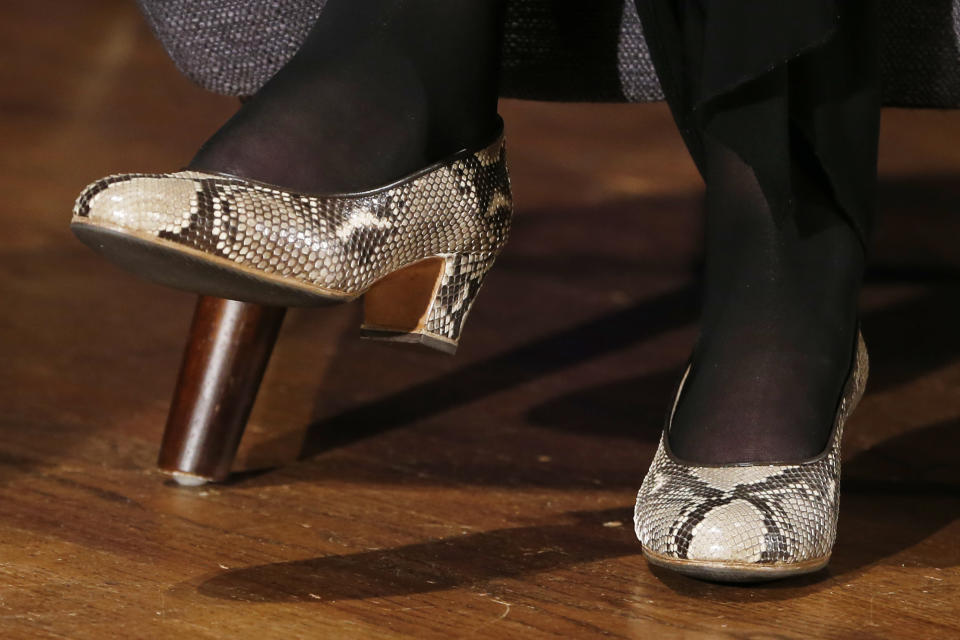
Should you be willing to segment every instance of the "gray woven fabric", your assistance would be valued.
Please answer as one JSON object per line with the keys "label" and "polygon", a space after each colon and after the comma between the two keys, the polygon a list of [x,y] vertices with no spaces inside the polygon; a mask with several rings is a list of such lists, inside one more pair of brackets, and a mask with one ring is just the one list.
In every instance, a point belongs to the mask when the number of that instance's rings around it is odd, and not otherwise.
{"label": "gray woven fabric", "polygon": [[[632,0],[510,0],[505,38],[502,90],[503,96],[548,100],[647,102],[663,98]],[[251,95],[296,52],[326,0],[137,0],[148,21],[178,67],[186,76],[208,90],[229,95]],[[882,0],[881,55],[885,102],[891,106],[960,107],[960,0]]]}

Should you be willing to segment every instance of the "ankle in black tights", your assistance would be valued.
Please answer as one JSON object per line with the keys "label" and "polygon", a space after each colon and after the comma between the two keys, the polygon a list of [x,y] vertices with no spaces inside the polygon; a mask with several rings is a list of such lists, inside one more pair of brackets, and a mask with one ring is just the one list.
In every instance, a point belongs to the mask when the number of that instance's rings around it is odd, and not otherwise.
{"label": "ankle in black tights", "polygon": [[857,298],[864,266],[863,243],[835,202],[825,179],[811,153],[797,152],[794,162],[793,190],[797,200],[795,212],[780,219],[772,214],[752,169],[727,147],[706,139],[707,237],[706,289],[699,341],[695,350],[692,369],[673,420],[669,441],[676,456],[693,462],[714,463],[793,461],[812,457],[824,449],[831,430],[837,404],[850,367],[857,324]]}
{"label": "ankle in black tights", "polygon": [[462,149],[478,147],[490,141],[496,132],[500,40],[504,0],[329,0],[299,52],[201,148],[189,166],[194,169],[227,173],[305,192],[325,193],[363,190],[391,182]]}

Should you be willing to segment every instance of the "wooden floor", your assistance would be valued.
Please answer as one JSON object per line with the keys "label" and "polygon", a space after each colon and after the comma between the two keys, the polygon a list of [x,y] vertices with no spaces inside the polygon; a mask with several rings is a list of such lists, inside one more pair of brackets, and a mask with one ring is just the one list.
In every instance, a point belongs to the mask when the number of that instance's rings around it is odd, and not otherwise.
{"label": "wooden floor", "polygon": [[153,467],[194,298],[138,281],[105,263],[73,239],[66,228],[74,196],[87,182],[111,172],[177,169],[234,108],[233,100],[203,93],[177,74],[128,0],[36,1],[4,4],[0,18],[0,621],[0,638],[502,638],[593,637],[680,638],[943,638],[960,636],[960,268],[960,113],[890,111],[884,115],[882,222],[873,274],[864,296],[864,330],[875,365],[867,397],[849,426],[839,540],[829,570],[803,579],[750,587],[711,585],[653,569],[639,556],[630,521],[633,498],[654,450],[672,384],[695,336],[700,184],[663,106],[504,104],[519,213],[512,242],[488,281],[456,358],[361,343],[356,305],[290,313],[240,454],[240,472],[226,484],[191,490],[170,485]]}

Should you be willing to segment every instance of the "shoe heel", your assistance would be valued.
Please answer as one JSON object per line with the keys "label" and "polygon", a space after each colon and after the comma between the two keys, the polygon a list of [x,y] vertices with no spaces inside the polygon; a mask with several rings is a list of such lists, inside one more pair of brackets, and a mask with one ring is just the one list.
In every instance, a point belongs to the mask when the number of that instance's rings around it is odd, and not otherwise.
{"label": "shoe heel", "polygon": [[495,258],[494,254],[472,253],[434,256],[394,272],[383,278],[367,291],[364,297],[364,321],[361,327],[361,338],[392,342],[416,343],[451,354],[456,352],[463,324],[483,281]]}

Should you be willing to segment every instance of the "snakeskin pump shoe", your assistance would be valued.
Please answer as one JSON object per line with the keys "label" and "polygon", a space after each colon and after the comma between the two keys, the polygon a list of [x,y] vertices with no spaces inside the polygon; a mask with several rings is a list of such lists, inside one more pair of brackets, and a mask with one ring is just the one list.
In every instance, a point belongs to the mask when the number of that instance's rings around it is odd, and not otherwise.
{"label": "snakeskin pump shoe", "polygon": [[831,435],[824,451],[813,458],[799,462],[713,465],[691,464],[675,458],[670,448],[668,432],[690,367],[684,374],[654,459],[637,497],[634,519],[635,529],[648,562],[695,577],[715,581],[744,582],[770,580],[817,571],[827,565],[835,539],[839,503],[840,451],[843,428],[863,394],[868,372],[868,356],[859,331],[850,372],[839,402]]}
{"label": "snakeskin pump shoe", "polygon": [[362,337],[416,343],[454,353],[466,317],[488,270],[508,239],[513,209],[501,123],[501,132],[484,149],[464,151],[394,183],[365,192],[331,195],[301,194],[234,176],[188,171],[165,174],[130,174],[107,177],[88,186],[76,202],[71,227],[79,239],[122,267],[162,284],[206,295],[276,306],[308,306],[351,300],[364,294],[365,310]]}

